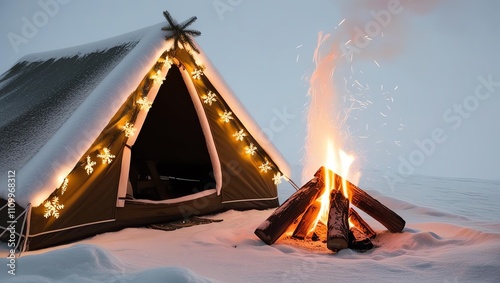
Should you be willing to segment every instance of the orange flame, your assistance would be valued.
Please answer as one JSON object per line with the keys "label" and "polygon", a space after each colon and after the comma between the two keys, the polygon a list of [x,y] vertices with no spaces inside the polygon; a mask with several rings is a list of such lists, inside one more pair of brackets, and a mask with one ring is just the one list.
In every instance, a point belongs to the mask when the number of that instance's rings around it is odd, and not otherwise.
{"label": "orange flame", "polygon": [[[327,160],[325,166],[325,170],[329,170],[341,176],[345,177],[340,185],[344,197],[349,198],[349,196],[346,178],[349,174],[350,167],[354,160],[354,156],[346,154],[343,150],[336,149],[332,141],[328,139],[327,156]],[[330,195],[333,190],[339,187],[339,184],[335,184],[335,179],[333,174],[328,174],[325,171],[325,189],[322,195],[317,199],[322,203],[317,218],[314,222],[313,226],[309,232],[313,232],[319,222],[320,222],[326,225],[328,221],[329,210],[330,206]]]}
{"label": "orange flame", "polygon": [[[348,154],[341,150],[342,137],[339,134],[343,122],[338,113],[345,113],[340,109],[336,109],[339,105],[336,101],[336,92],[332,79],[334,74],[337,57],[337,45],[335,44],[328,46],[329,34],[325,35],[319,32],[317,46],[313,57],[316,67],[310,79],[310,83],[309,94],[311,98],[308,113],[308,134],[305,146],[305,165],[303,174],[303,178],[307,180],[318,165],[324,165],[325,168],[343,177],[343,184],[335,184],[335,179],[333,174],[324,174],[325,178],[325,190],[318,200],[321,201],[321,207],[317,218],[314,222],[311,232],[315,229],[318,221],[327,224],[330,204],[330,194],[332,190],[341,187],[343,195],[348,198],[347,178],[349,177],[349,169],[354,160],[353,156]],[[320,50],[322,46],[330,47],[326,55],[322,56]]]}

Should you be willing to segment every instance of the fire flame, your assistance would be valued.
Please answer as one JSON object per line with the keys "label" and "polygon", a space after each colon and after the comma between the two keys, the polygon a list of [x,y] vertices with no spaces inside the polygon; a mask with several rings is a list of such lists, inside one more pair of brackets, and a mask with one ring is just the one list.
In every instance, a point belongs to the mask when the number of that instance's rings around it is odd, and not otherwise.
{"label": "fire flame", "polygon": [[[349,198],[349,196],[346,178],[349,174],[350,167],[354,160],[354,156],[348,154],[341,150],[336,148],[332,140],[328,139],[328,146],[326,150],[327,159],[325,165],[325,171],[329,170],[341,176],[345,177],[340,185],[344,197]],[[325,181],[325,189],[322,195],[317,199],[321,202],[321,206],[318,215],[310,232],[314,231],[318,223],[320,222],[326,225],[328,221],[330,202],[330,193],[335,189],[339,187],[339,184],[335,184],[335,179],[333,174],[328,174],[324,171]]]}
{"label": "fire flame", "polygon": [[321,202],[321,206],[318,216],[309,232],[313,232],[319,221],[327,225],[330,203],[330,194],[332,190],[341,187],[343,195],[347,198],[349,198],[348,190],[346,181],[349,176],[349,169],[354,160],[354,156],[348,154],[341,150],[343,140],[339,134],[345,119],[341,119],[338,113],[345,113],[340,109],[335,109],[337,97],[332,78],[335,70],[337,55],[336,45],[332,45],[325,56],[321,55],[320,49],[328,41],[330,34],[324,35],[321,32],[318,36],[318,43],[314,54],[313,59],[316,64],[316,68],[311,77],[310,82],[309,94],[311,98],[308,115],[308,134],[305,147],[306,150],[304,174],[305,179],[310,178],[312,170],[317,169],[317,165],[324,165],[325,168],[343,177],[343,184],[335,184],[335,179],[333,174],[324,174],[325,178],[325,188],[324,193],[317,199]]}

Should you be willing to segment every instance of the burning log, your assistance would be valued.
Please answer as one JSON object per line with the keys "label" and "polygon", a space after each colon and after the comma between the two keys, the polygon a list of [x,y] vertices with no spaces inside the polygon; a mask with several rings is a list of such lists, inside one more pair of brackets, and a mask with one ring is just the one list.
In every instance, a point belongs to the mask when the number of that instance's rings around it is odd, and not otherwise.
{"label": "burning log", "polygon": [[344,196],[340,190],[334,189],[330,195],[330,208],[328,220],[327,248],[335,252],[345,248],[348,248],[349,244],[349,225],[348,220],[349,204],[349,200],[346,198]]}
{"label": "burning log", "polygon": [[353,208],[349,208],[349,221],[367,237],[370,239],[374,238],[376,236],[376,232],[369,226]]}
{"label": "burning log", "polygon": [[[345,180],[349,191],[349,195],[351,203],[355,206],[362,210],[385,226],[390,232],[394,233],[398,232],[402,232],[406,223],[400,216],[377,200],[372,197],[367,193],[349,181]],[[335,182],[342,182],[343,178],[334,173],[335,175]]]}
{"label": "burning log", "polygon": [[293,235],[292,237],[300,239],[305,239],[311,231],[315,223],[316,218],[317,218],[321,208],[321,204],[318,200],[311,205],[309,207],[302,217],[298,225],[294,231]]}
{"label": "burning log", "polygon": [[321,168],[315,173],[315,177],[308,182],[292,195],[278,208],[262,223],[259,226],[254,233],[265,243],[269,245],[273,244],[288,228],[321,194],[325,188],[323,172],[323,168]]}
{"label": "burning log", "polygon": [[359,229],[355,227],[351,227],[349,233],[349,248],[354,249],[360,251],[365,251],[373,248],[373,244],[369,238],[361,231]]}

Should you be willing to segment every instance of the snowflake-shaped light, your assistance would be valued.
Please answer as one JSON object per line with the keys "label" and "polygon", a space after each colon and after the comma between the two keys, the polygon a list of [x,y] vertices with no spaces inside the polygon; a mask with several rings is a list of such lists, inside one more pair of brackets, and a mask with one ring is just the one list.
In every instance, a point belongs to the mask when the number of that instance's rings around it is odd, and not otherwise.
{"label": "snowflake-shaped light", "polygon": [[60,188],[61,188],[61,194],[62,196],[65,192],[67,190],[69,181],[68,178],[65,178],[63,181],[63,182]]}
{"label": "snowflake-shaped light", "polygon": [[250,143],[245,149],[245,153],[250,155],[254,155],[257,149],[253,143]]}
{"label": "snowflake-shaped light", "polygon": [[167,69],[170,69],[173,64],[173,62],[170,58],[169,56],[164,57],[166,58],[161,57],[158,61],[158,62],[163,64],[163,67],[167,67]]}
{"label": "snowflake-shaped light", "polygon": [[93,173],[93,166],[97,165],[96,164],[96,162],[91,160],[91,157],[88,155],[86,159],[86,164],[84,168],[85,169],[87,174],[89,175]]}
{"label": "snowflake-shaped light", "polygon": [[126,122],[126,124],[120,129],[124,132],[125,136],[125,137],[129,137],[134,135],[136,130],[134,127],[134,124],[132,124],[128,122]]}
{"label": "snowflake-shaped light", "polygon": [[201,79],[202,74],[203,76],[203,71],[200,69],[195,69],[195,70],[191,72],[192,78],[197,80]]}
{"label": "snowflake-shaped light", "polygon": [[234,114],[230,111],[225,111],[221,114],[219,114],[220,117],[222,121],[226,123],[231,122],[229,121],[233,119],[232,114]]}
{"label": "snowflake-shaped light", "polygon": [[202,96],[203,102],[208,105],[211,106],[213,102],[216,102],[216,94],[211,91],[209,91],[208,94]]}
{"label": "snowflake-shaped light", "polygon": [[150,80],[151,78],[155,84],[157,84],[161,85],[165,79],[164,75],[163,77],[160,70],[158,70],[155,75],[150,76]]}
{"label": "snowflake-shaped light", "polygon": [[243,140],[246,135],[246,134],[243,129],[242,129],[238,131],[233,134],[232,136],[235,137],[236,141],[243,141]]}
{"label": "snowflake-shaped light", "polygon": [[275,185],[277,185],[281,183],[283,181],[281,180],[283,176],[280,172],[276,172],[278,173],[274,174],[274,176],[272,180],[273,180]]}
{"label": "snowflake-shaped light", "polygon": [[109,149],[105,147],[104,149],[103,147],[103,153],[101,154],[99,154],[96,156],[102,159],[102,164],[109,164],[113,161],[111,160],[116,157],[115,155],[111,154]]}
{"label": "snowflake-shaped light", "polygon": [[64,207],[64,205],[59,203],[59,201],[58,197],[55,196],[51,199],[53,200],[47,200],[44,204],[45,209],[44,216],[45,218],[49,218],[51,216],[58,218],[60,214],[59,215],[59,210],[63,209]]}
{"label": "snowflake-shaped light", "polygon": [[145,96],[143,97],[142,97],[136,101],[136,104],[138,104],[140,108],[140,110],[144,110],[148,111],[152,106],[152,102],[148,100],[149,99]]}
{"label": "snowflake-shaped light", "polygon": [[260,172],[266,173],[270,170],[272,169],[268,160],[265,160],[267,161],[263,163],[259,166]]}

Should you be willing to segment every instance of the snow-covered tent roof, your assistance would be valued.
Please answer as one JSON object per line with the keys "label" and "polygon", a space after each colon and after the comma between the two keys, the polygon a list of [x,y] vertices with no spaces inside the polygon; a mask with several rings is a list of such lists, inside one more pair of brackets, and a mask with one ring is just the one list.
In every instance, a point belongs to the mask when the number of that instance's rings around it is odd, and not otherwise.
{"label": "snow-covered tent roof", "polygon": [[[162,23],[114,38],[71,48],[25,56],[9,70],[0,77],[0,163],[1,171],[15,170],[17,181],[16,202],[25,207],[29,203],[36,206],[42,203],[62,182],[64,178],[71,170],[96,139],[109,121],[122,105],[162,54],[172,43],[165,40],[165,32],[161,30]],[[192,54],[196,61],[203,62],[205,76],[210,77],[211,83],[223,94],[226,102],[256,141],[262,146],[284,175],[290,175],[290,170],[285,160],[266,137],[222,80],[207,58],[202,54]],[[8,190],[0,190],[0,197],[7,199]],[[0,180],[4,184],[8,184],[4,173]]]}

